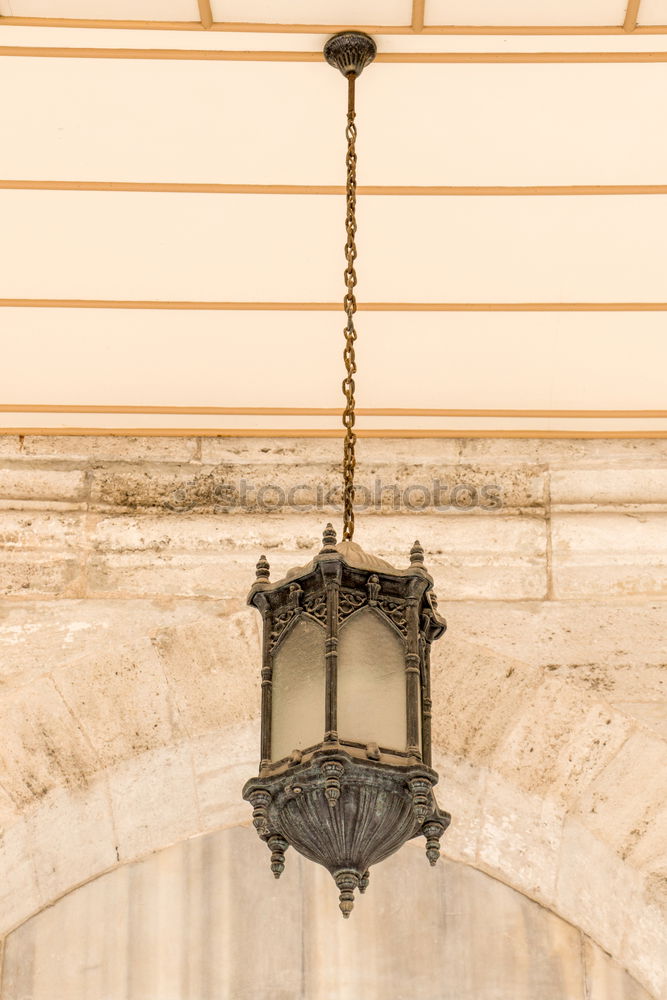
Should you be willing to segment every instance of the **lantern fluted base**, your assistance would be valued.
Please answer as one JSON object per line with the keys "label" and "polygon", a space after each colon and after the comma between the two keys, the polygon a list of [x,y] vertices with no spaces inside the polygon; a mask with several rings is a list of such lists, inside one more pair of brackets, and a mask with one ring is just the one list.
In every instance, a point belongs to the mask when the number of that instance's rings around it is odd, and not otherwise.
{"label": "lantern fluted base", "polygon": [[450,822],[449,814],[439,809],[432,794],[437,774],[421,763],[402,766],[361,759],[338,747],[322,747],[308,754],[302,762],[273,775],[269,773],[247,781],[242,796],[253,805],[253,821],[259,835],[271,850],[271,868],[276,878],[283,872],[285,850],[290,846],[307,858],[325,867],[332,875],[340,893],[340,909],[346,919],[353,908],[355,889],[364,892],[369,883],[369,868],[394,853],[408,840],[422,834],[427,839],[426,852],[431,865],[436,863],[439,852],[439,840]]}

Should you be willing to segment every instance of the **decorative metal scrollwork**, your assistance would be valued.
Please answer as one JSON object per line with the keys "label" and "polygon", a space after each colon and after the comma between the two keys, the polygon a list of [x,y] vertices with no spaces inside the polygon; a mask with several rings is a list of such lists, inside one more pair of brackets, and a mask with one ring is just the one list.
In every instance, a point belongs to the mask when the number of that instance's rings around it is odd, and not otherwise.
{"label": "decorative metal scrollwork", "polygon": [[314,618],[325,626],[327,618],[327,603],[326,594],[315,594],[305,600],[303,606],[304,612]]}
{"label": "decorative metal scrollwork", "polygon": [[293,619],[302,613],[304,609],[301,605],[301,601],[303,594],[302,588],[295,583],[290,586],[288,596],[288,607],[281,613],[274,616],[273,622],[269,638],[269,647],[272,651],[280,641],[293,621]]}
{"label": "decorative metal scrollwork", "polygon": [[296,613],[294,609],[290,609],[274,617],[269,638],[269,647],[272,651],[280,640],[295,616]]}
{"label": "decorative metal scrollwork", "polygon": [[353,613],[367,603],[367,595],[365,594],[347,590],[341,590],[339,595],[338,614],[338,624],[340,625]]}
{"label": "decorative metal scrollwork", "polygon": [[401,602],[386,598],[380,598],[378,602],[378,606],[386,616],[397,628],[403,637],[407,639],[408,631],[408,625],[405,613],[405,605]]}

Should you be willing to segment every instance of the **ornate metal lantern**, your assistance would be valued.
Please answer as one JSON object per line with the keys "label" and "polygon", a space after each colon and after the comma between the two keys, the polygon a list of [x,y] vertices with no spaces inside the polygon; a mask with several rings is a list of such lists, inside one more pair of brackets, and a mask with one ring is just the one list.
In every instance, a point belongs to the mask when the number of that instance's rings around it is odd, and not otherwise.
{"label": "ornate metal lantern", "polygon": [[345,380],[344,517],[343,541],[338,543],[331,523],[324,530],[322,550],[305,566],[290,571],[284,579],[271,584],[267,559],[262,555],[248,600],[263,617],[263,640],[260,772],[243,788],[243,797],[252,804],[254,826],[271,851],[271,869],[277,879],[282,873],[288,846],[328,869],[339,887],[342,916],[348,917],[353,907],[354,890],[366,891],[370,867],[389,856],[414,836],[424,835],[428,860],[434,866],[439,855],[439,843],[451,816],[437,807],[432,790],[439,777],[431,766],[430,646],[447,628],[437,611],[432,579],[424,568],[424,553],[418,541],[411,547],[409,568],[399,569],[365,552],[352,540],[355,454],[354,414],[355,330],[356,176],[354,83],[361,70],[375,57],[375,43],[363,33],[347,32],[332,37],[325,47],[325,58],[348,78],[347,160]]}
{"label": "ornate metal lantern", "polygon": [[271,585],[267,560],[262,556],[248,601],[262,613],[264,629],[262,687],[260,775],[247,783],[242,794],[252,804],[254,825],[271,850],[271,867],[276,878],[283,872],[285,851],[289,845],[330,870],[339,889],[342,914],[349,917],[356,887],[363,893],[368,883],[370,866],[393,854],[406,840],[423,833],[429,862],[434,865],[439,855],[439,841],[451,818],[435,804],[432,789],[438,777],[431,764],[430,643],[445,631],[445,621],[437,614],[432,580],[424,568],[423,549],[414,543],[409,569],[397,569],[348,541],[338,544],[330,523],[323,534],[323,547],[310,563]]}

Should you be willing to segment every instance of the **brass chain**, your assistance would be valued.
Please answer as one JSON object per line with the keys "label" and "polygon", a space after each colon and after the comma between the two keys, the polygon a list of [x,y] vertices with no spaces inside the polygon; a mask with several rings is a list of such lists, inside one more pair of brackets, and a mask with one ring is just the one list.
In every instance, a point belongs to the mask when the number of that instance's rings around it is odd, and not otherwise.
{"label": "brass chain", "polygon": [[347,170],[346,191],[346,242],[345,246],[346,266],[344,273],[346,292],[343,303],[347,319],[344,331],[345,343],[343,355],[346,371],[342,386],[345,402],[342,421],[345,431],[343,461],[343,540],[352,540],[354,531],[354,483],[356,435],[353,430],[355,422],[355,385],[354,376],[356,372],[355,343],[357,336],[354,324],[354,316],[357,306],[354,290],[357,280],[355,265],[357,253],[355,239],[357,227],[356,218],[356,165],[357,159],[355,146],[357,134],[355,122],[355,73],[348,74],[348,106],[346,132],[347,144],[346,166]]}

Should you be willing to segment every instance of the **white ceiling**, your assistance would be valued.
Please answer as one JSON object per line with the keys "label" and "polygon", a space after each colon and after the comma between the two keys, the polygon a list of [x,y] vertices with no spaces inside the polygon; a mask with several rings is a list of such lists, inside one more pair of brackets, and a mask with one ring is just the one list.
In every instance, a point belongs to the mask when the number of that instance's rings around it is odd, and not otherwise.
{"label": "white ceiling", "polygon": [[[326,34],[271,29],[271,23],[339,24],[347,11],[339,2],[277,3],[272,0],[218,0],[211,11],[217,20],[265,22],[257,32],[82,28],[0,22],[0,219],[0,318],[3,346],[0,422],[6,427],[336,428],[335,415],[145,414],[144,407],[315,408],[340,406],[342,318],[331,306],[342,298],[343,195],[321,191],[344,182],[345,81],[321,61],[295,61],[300,53],[319,52]],[[667,312],[667,195],[645,187],[667,184],[667,134],[661,126],[667,82],[667,34],[391,34],[388,27],[409,25],[414,11],[404,0],[354,0],[346,14],[358,23],[389,25],[377,35],[378,49],[399,59],[370,67],[359,82],[359,184],[384,191],[359,195],[359,301],[383,306],[359,313],[358,405],[371,408],[566,410],[562,417],[363,416],[361,429],[667,430],[664,384]],[[620,26],[626,6],[611,0],[425,0],[425,24]],[[142,0],[135,2],[0,0],[0,12],[9,18],[124,18],[195,22],[200,6],[189,0]],[[569,62],[435,64],[427,59],[465,53],[565,53]],[[135,414],[44,413],[30,408],[87,405],[135,408]],[[664,54],[660,62],[580,62],[582,53]],[[667,0],[641,0],[639,24],[667,24]],[[141,190],[86,190],[88,182],[138,184]],[[241,61],[204,61],[196,54],[244,52]],[[145,190],[152,185],[204,185],[205,191]],[[664,410],[665,417],[622,417],[622,410]],[[583,417],[585,410],[613,411],[615,418]],[[568,194],[558,188],[587,185],[586,193]],[[523,304],[523,311],[498,311],[501,304]],[[140,58],[119,58],[125,49],[140,50]],[[86,49],[86,58],[68,58],[74,48]],[[175,49],[191,58],[165,59]]]}

